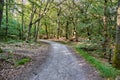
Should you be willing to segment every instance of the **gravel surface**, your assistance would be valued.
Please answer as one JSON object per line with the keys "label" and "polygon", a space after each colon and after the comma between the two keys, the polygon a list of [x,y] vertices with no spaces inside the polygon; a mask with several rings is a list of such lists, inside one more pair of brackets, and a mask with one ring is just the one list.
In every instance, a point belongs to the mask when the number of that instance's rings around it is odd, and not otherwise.
{"label": "gravel surface", "polygon": [[49,56],[47,60],[43,65],[42,63],[41,71],[32,78],[29,80],[104,80],[104,79],[100,77],[98,72],[93,68],[83,59],[79,57],[79,59],[77,58],[75,54],[73,54],[73,52],[66,47],[68,46],[65,46],[65,45],[50,41],[45,40],[41,40],[42,42],[49,43],[51,46],[51,48],[49,52]]}

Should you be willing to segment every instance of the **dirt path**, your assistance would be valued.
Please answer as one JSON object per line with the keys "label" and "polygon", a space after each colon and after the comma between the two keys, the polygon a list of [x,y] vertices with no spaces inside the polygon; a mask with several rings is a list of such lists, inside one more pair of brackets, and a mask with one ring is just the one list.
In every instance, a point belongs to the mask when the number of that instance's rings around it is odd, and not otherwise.
{"label": "dirt path", "polygon": [[44,40],[40,40],[43,42],[49,43],[51,45],[51,49],[49,53],[49,57],[47,61],[47,62],[42,65],[41,70],[35,77],[34,75],[34,78],[29,79],[32,80],[102,80],[104,79],[99,76],[97,71],[91,67],[90,66],[90,65],[85,62],[84,59],[80,58],[79,61],[76,57],[65,45],[50,41]]}

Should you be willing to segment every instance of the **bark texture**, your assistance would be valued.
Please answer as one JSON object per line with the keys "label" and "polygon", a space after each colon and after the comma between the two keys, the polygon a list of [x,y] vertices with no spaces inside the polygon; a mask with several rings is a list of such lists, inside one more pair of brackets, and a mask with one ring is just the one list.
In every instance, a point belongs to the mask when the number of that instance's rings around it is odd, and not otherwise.
{"label": "bark texture", "polygon": [[118,4],[117,17],[117,21],[116,34],[116,41],[115,52],[113,58],[113,66],[119,69],[120,69],[120,0],[118,0]]}
{"label": "bark texture", "polygon": [[1,26],[1,25],[3,13],[4,1],[5,0],[0,0],[0,28]]}

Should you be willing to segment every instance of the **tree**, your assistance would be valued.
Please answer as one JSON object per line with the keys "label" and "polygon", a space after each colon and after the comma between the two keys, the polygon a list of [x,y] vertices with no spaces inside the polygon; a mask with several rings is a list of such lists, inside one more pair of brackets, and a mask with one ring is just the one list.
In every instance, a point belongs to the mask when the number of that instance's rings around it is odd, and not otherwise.
{"label": "tree", "polygon": [[22,0],[22,26],[21,35],[21,39],[23,39],[24,26],[24,1]]}
{"label": "tree", "polygon": [[8,33],[8,0],[6,0],[6,33],[5,33],[7,37]]}
{"label": "tree", "polygon": [[32,10],[31,14],[30,19],[28,30],[28,35],[27,40],[30,40],[31,32],[32,24],[35,12],[36,12],[36,8],[34,7],[36,7],[33,3],[32,5]]}
{"label": "tree", "polygon": [[60,19],[59,19],[61,11],[61,7],[58,7],[57,16],[57,39],[59,39],[60,35]]}
{"label": "tree", "polygon": [[[47,0],[42,1],[44,0],[39,0],[37,4],[37,0],[36,2],[31,0],[29,0],[30,2],[30,4],[31,2],[33,6],[34,5],[32,9],[33,9],[31,13],[30,22],[29,21],[28,35],[27,40],[30,40],[31,32],[32,25],[38,23],[38,26],[41,20],[46,14],[49,10],[50,6],[53,1],[54,0],[49,0],[45,1]],[[36,10],[38,7],[40,9],[38,13],[39,16],[38,17],[36,20],[32,20],[34,19],[34,14],[35,16]],[[39,30],[38,31],[39,28],[39,26],[36,33],[36,37],[34,38],[37,38],[37,34]],[[39,4],[38,5],[38,3],[39,3]],[[36,39],[35,40],[36,42]]]}
{"label": "tree", "polygon": [[[1,25],[3,13],[4,1],[5,0],[0,0],[0,28],[1,26]],[[1,54],[2,50],[0,47],[0,52]]]}
{"label": "tree", "polygon": [[103,22],[104,28],[103,29],[104,33],[103,31],[104,37],[104,39],[102,47],[103,47],[103,52],[104,52],[103,56],[106,56],[107,55],[106,51],[107,53],[108,43],[108,33],[107,26],[108,28],[107,21],[107,5],[108,1],[106,0],[104,0],[104,11]]}
{"label": "tree", "polygon": [[115,52],[113,58],[113,66],[120,69],[120,0],[118,0],[118,4],[117,13],[117,21],[116,34],[116,39]]}
{"label": "tree", "polygon": [[[40,26],[40,20],[39,22],[38,20],[36,29],[35,34],[35,40],[34,41],[36,42],[38,37]],[[38,17],[40,17],[40,13],[41,9],[39,7],[39,11],[37,12],[39,12]],[[35,24],[36,24],[36,23],[35,22]]]}
{"label": "tree", "polygon": [[0,0],[0,28],[1,26],[1,25],[3,13],[4,1],[5,0]]}
{"label": "tree", "polygon": [[48,31],[48,27],[46,19],[45,21],[45,25],[44,23],[45,27],[46,36],[47,40],[49,38]]}
{"label": "tree", "polygon": [[68,35],[69,27],[68,29],[69,23],[70,22],[66,21],[66,39],[69,39]]}

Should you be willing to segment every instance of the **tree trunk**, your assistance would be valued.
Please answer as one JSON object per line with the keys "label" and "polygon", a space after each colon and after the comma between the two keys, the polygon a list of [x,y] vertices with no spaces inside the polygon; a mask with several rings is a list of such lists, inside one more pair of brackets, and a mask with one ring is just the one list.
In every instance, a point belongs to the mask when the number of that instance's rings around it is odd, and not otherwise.
{"label": "tree trunk", "polygon": [[[0,28],[1,26],[1,25],[3,13],[4,1],[5,0],[0,0]],[[0,52],[1,54],[2,50],[0,47]]]}
{"label": "tree trunk", "polygon": [[31,32],[32,24],[30,22],[28,30],[28,35],[27,40],[29,41],[30,40]]}
{"label": "tree trunk", "polygon": [[5,33],[7,37],[8,33],[8,0],[6,0],[6,33]]}
{"label": "tree trunk", "polygon": [[74,37],[75,35],[75,40],[77,43],[78,39],[78,35],[75,23],[77,21],[73,19],[74,20],[73,24],[74,28],[73,31],[74,29],[73,34]]}
{"label": "tree trunk", "polygon": [[87,35],[89,39],[90,40],[91,40],[90,31],[89,27],[86,28],[87,32]]}
{"label": "tree trunk", "polygon": [[75,38],[76,43],[78,40],[78,35],[76,27],[74,26]]}
{"label": "tree trunk", "polygon": [[23,0],[22,1],[22,25],[21,36],[22,34],[21,39],[23,39],[24,29],[24,15],[23,4],[24,4]]}
{"label": "tree trunk", "polygon": [[3,13],[4,1],[5,0],[0,0],[0,28],[1,26],[1,25]]}
{"label": "tree trunk", "polygon": [[32,11],[29,24],[28,31],[28,35],[27,39],[29,42],[31,34],[32,23],[34,16],[35,11],[36,13],[36,9],[34,5],[32,5]]}
{"label": "tree trunk", "polygon": [[119,69],[120,69],[120,0],[118,0],[118,4],[117,17],[117,21],[116,34],[116,41],[115,52],[113,58],[113,66]]}
{"label": "tree trunk", "polygon": [[45,26],[46,36],[47,40],[49,38],[48,31],[48,27],[46,23],[45,22]]}
{"label": "tree trunk", "polygon": [[103,29],[104,33],[103,31],[104,39],[103,44],[102,45],[104,54],[103,52],[103,54],[104,58],[107,54],[108,43],[108,39],[107,26],[107,0],[104,0],[104,13],[103,22],[104,28]]}
{"label": "tree trunk", "polygon": [[40,22],[39,20],[38,25],[36,29],[35,41],[36,43],[37,41],[38,36],[40,27]]}
{"label": "tree trunk", "polygon": [[[36,28],[35,40],[33,41],[37,42],[37,40],[39,32],[41,19],[39,19],[38,24],[38,26]],[[41,9],[39,9],[39,12],[38,17],[40,17],[41,16],[40,11],[41,13]]]}
{"label": "tree trunk", "polygon": [[58,19],[57,21],[57,39],[59,39],[60,33],[60,23]]}
{"label": "tree trunk", "polygon": [[68,39],[68,30],[69,32],[68,27],[69,24],[67,20],[66,27],[66,39]]}
{"label": "tree trunk", "polygon": [[34,36],[33,34],[34,38],[35,38],[37,30],[36,23],[34,25]]}
{"label": "tree trunk", "polygon": [[57,39],[59,39],[60,35],[60,19],[59,19],[61,11],[61,6],[59,9],[58,7],[57,19]]}

